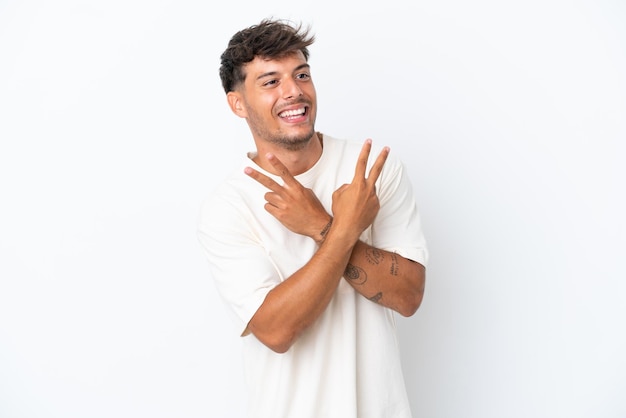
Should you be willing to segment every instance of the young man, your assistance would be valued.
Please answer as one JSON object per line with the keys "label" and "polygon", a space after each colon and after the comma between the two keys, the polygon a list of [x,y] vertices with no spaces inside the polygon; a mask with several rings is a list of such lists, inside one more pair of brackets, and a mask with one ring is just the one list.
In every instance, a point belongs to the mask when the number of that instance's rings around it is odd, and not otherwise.
{"label": "young man", "polygon": [[411,186],[401,163],[384,146],[370,159],[372,140],[362,143],[334,138],[315,131],[316,94],[308,61],[308,48],[315,39],[307,30],[280,20],[266,20],[234,34],[221,57],[220,77],[232,112],[247,121],[257,150],[249,153],[240,166],[203,204],[199,224],[199,237],[221,296],[231,308],[242,336],[246,381],[249,391],[249,410],[252,417],[283,418],[406,418],[411,416],[403,379],[395,332],[394,311],[408,317],[417,310],[423,297],[426,264],[428,255]]}

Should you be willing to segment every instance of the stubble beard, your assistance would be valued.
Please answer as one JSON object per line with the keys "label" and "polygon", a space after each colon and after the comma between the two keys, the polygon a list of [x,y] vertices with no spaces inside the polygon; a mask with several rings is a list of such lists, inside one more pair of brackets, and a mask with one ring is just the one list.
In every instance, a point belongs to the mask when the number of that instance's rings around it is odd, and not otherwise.
{"label": "stubble beard", "polygon": [[298,135],[288,135],[282,132],[271,132],[257,125],[250,124],[251,130],[256,138],[260,138],[264,141],[275,145],[283,149],[290,151],[298,151],[304,149],[309,143],[315,132],[313,125],[308,132]]}
{"label": "stubble beard", "polygon": [[305,148],[310,141],[314,134],[314,129],[315,128],[311,127],[310,131],[305,134],[297,136],[275,135],[269,135],[265,137],[267,141],[279,146],[289,151],[297,151]]}
{"label": "stubble beard", "polygon": [[266,127],[262,118],[257,114],[249,110],[247,122],[254,136],[289,151],[298,151],[304,149],[309,143],[315,133],[314,124],[311,124],[309,131],[303,134],[297,134],[289,135],[281,131],[275,132],[269,131]]}

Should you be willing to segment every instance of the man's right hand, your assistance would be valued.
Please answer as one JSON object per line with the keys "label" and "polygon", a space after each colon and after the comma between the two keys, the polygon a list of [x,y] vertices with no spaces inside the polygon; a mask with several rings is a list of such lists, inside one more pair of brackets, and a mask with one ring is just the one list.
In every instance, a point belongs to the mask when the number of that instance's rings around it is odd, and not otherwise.
{"label": "man's right hand", "polygon": [[289,171],[285,165],[273,154],[268,154],[267,158],[282,179],[285,184],[281,185],[269,177],[250,167],[246,167],[245,173],[252,178],[269,189],[265,196],[266,202],[265,209],[286,227],[293,232],[310,237],[320,244],[324,240],[325,227],[332,218],[326,211],[322,204],[312,190],[303,186]]}

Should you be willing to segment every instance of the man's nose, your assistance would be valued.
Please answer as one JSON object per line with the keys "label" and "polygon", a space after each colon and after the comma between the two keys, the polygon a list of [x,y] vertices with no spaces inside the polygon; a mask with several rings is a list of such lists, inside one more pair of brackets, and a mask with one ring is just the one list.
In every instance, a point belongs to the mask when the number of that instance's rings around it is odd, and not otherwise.
{"label": "man's nose", "polygon": [[293,99],[302,95],[302,90],[296,80],[291,79],[283,83],[283,97],[286,99]]}

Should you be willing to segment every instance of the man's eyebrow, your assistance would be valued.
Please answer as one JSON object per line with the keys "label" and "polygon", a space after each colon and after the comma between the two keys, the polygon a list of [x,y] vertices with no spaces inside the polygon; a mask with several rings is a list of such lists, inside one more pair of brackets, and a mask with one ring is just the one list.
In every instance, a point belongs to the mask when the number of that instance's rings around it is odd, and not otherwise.
{"label": "man's eyebrow", "polygon": [[294,69],[294,71],[298,71],[304,68],[309,69],[310,67],[311,66],[307,63],[304,63],[300,65]]}
{"label": "man's eyebrow", "polygon": [[[255,80],[259,80],[266,77],[270,77],[275,75],[279,72],[275,71],[268,71],[270,72],[263,73],[259,75]],[[309,70],[310,66],[308,63],[303,63],[295,68],[293,71],[296,72],[301,70],[305,68]]]}
{"label": "man's eyebrow", "polygon": [[259,80],[263,78],[273,76],[277,74],[277,72],[275,71],[271,71],[269,72],[263,73],[259,75],[256,79],[257,80]]}

